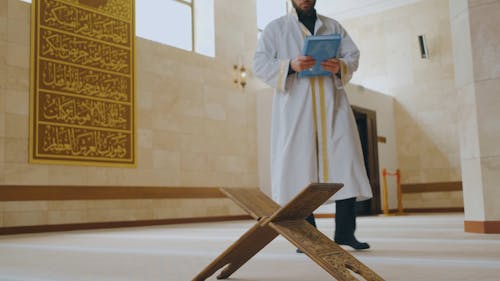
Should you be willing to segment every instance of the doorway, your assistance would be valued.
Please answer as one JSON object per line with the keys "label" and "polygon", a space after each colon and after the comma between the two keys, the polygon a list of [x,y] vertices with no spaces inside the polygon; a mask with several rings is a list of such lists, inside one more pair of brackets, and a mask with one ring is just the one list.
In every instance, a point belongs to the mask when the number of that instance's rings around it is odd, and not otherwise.
{"label": "doorway", "polygon": [[371,110],[355,106],[352,106],[353,111],[357,126],[358,131],[360,138],[364,161],[365,166],[371,188],[374,196],[370,199],[356,203],[356,209],[357,215],[375,215],[381,213],[380,192],[380,185],[379,174],[377,133],[376,116],[376,112]]}

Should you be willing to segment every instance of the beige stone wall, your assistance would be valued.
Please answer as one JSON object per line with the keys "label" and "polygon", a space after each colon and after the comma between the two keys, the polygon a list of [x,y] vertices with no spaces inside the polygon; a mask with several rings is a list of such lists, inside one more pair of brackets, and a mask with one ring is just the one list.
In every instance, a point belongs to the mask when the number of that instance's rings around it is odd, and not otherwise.
{"label": "beige stone wall", "polygon": [[[343,22],[361,51],[361,64],[353,82],[382,93],[394,96],[394,113],[398,164],[402,174],[402,183],[417,183],[461,181],[458,127],[457,96],[454,83],[453,55],[450,28],[448,0],[423,0],[413,4],[375,14],[347,20]],[[405,198],[405,207],[436,207],[438,202],[446,202],[446,199],[434,199],[431,193],[423,198],[418,196]],[[417,36],[423,34],[426,38],[430,56],[427,60],[421,59]],[[462,207],[461,194],[450,193],[442,195],[450,201],[442,207]]]}
{"label": "beige stone wall", "polygon": [[[247,89],[243,91],[232,84],[232,64],[237,63],[239,57],[248,65],[256,43],[255,2],[222,0],[215,1],[216,33],[216,58],[210,58],[142,39],[137,39],[137,151],[138,159],[136,168],[95,167],[28,164],[30,5],[16,0],[1,0],[0,8],[0,184],[55,185],[94,185],[183,186],[210,187],[219,186],[258,187],[256,121],[256,103],[251,78]],[[113,220],[148,219],[226,215],[243,213],[228,200],[208,199],[204,200],[122,200],[110,201],[24,202],[0,203],[0,226],[9,226],[108,221]]]}
{"label": "beige stone wall", "polygon": [[461,157],[465,204],[465,221],[500,221],[500,208],[498,204],[500,176],[500,127],[498,123],[500,116],[500,35],[500,2],[485,0],[450,0],[454,55],[455,59],[456,83],[458,91],[460,134]]}
{"label": "beige stone wall", "polygon": [[40,225],[69,224],[75,224],[95,222],[115,222],[145,220],[155,220],[215,216],[222,216],[239,215],[243,214],[240,208],[235,205],[228,199],[187,199],[183,200],[173,199],[139,199],[137,200],[103,200],[43,201],[7,202],[0,203],[0,209],[2,216],[0,216],[0,227],[10,227]]}
{"label": "beige stone wall", "polygon": [[[479,157],[473,160],[470,158],[462,159],[462,163],[468,162],[470,163],[479,160],[481,164],[482,180],[485,200],[484,205],[485,213],[484,220],[500,221],[500,207],[498,203],[500,196],[500,127],[498,122],[500,115],[500,1],[492,1],[482,0],[480,1],[471,1],[469,5],[471,20],[471,36],[474,62],[476,98],[476,102],[478,113],[478,133],[481,153]],[[472,187],[468,192],[475,192]],[[465,117],[461,115],[462,123]],[[475,177],[471,177],[472,183]]]}
{"label": "beige stone wall", "polygon": [[[390,96],[365,88],[359,85],[350,84],[347,88],[348,94],[351,104],[360,107],[372,110],[376,112],[377,124],[377,133],[379,137],[385,137],[386,143],[378,142],[379,178],[380,180],[379,185],[382,190],[383,186],[383,179],[382,170],[385,168],[388,172],[395,173],[399,166],[398,164],[395,125],[394,98]],[[389,209],[394,209],[398,207],[397,196],[397,182],[395,177],[387,177],[388,205]]]}
{"label": "beige stone wall", "polygon": [[403,194],[403,208],[416,209],[435,208],[448,209],[446,208],[453,209],[463,207],[463,191],[455,191],[451,192],[437,192],[415,193]]}

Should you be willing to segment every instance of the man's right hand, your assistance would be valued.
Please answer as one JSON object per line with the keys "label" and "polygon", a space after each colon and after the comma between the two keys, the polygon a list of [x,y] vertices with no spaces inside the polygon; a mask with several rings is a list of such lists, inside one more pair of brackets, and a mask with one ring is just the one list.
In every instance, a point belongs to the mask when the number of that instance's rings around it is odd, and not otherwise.
{"label": "man's right hand", "polygon": [[316,62],[312,57],[308,56],[300,56],[300,55],[295,58],[296,59],[291,60],[290,66],[294,71],[299,72],[312,68],[316,63]]}

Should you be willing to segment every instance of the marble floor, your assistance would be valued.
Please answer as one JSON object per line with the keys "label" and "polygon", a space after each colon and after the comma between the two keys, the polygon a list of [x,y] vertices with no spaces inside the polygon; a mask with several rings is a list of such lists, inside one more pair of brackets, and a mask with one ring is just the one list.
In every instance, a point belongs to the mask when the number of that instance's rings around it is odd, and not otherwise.
{"label": "marble floor", "polygon": [[[0,281],[40,281],[57,280],[78,281],[82,280],[103,281],[144,281],[148,280],[179,281],[189,281],[213,259],[233,242],[254,223],[252,220],[220,223],[193,224],[52,233],[27,235],[0,236]],[[358,217],[358,238],[370,242],[372,250],[351,253],[387,280],[401,281],[462,280],[487,281],[500,280],[500,235],[469,234],[463,232],[463,214],[438,214],[434,215],[415,215],[392,217]],[[304,255],[295,253],[295,249],[287,240],[278,237],[232,276],[230,280],[241,281],[322,281],[335,280]],[[318,228],[330,237],[334,227],[333,219],[318,219]],[[216,274],[206,280],[216,280]]]}

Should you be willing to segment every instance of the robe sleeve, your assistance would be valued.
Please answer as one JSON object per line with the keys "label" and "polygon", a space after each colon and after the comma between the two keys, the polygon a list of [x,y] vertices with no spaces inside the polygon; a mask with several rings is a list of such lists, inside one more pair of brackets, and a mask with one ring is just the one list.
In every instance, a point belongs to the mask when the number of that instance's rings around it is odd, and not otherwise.
{"label": "robe sleeve", "polygon": [[256,76],[261,79],[267,84],[278,91],[285,91],[286,81],[289,69],[290,61],[289,59],[279,59],[278,54],[280,45],[278,41],[280,37],[272,27],[269,26],[264,29],[258,42],[253,61],[253,69]]}
{"label": "robe sleeve", "polygon": [[342,41],[339,52],[339,57],[341,69],[340,72],[340,79],[343,87],[352,79],[353,73],[357,70],[359,63],[360,52],[355,44],[345,30],[342,27]]}

